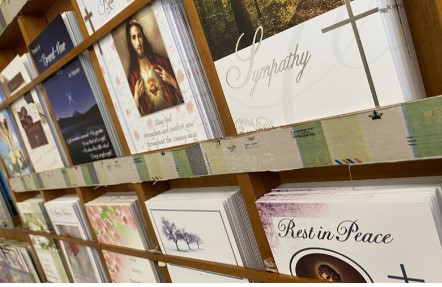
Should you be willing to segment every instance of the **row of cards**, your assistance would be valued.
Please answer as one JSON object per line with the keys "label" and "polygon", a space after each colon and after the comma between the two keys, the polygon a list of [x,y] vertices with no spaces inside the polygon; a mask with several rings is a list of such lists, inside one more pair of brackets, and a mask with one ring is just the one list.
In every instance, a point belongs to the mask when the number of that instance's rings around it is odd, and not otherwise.
{"label": "row of cards", "polygon": [[442,155],[442,135],[439,130],[442,119],[442,96],[424,100],[377,110],[268,130],[255,132],[237,137],[198,143],[185,147],[99,161],[87,164],[18,177],[9,179],[12,189],[17,192],[33,190],[64,188],[83,186],[108,185],[131,182],[155,181],[211,175],[229,174],[245,172],[290,170],[309,167],[405,160],[420,158],[437,157]]}

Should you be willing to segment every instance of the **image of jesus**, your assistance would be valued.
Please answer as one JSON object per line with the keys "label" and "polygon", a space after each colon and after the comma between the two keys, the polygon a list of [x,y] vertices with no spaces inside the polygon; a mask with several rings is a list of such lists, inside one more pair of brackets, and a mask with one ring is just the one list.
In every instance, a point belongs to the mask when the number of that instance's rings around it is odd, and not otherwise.
{"label": "image of jesus", "polygon": [[128,80],[131,91],[133,95],[133,98],[141,116],[143,116],[165,109],[181,104],[184,102],[170,62],[167,58],[155,53],[146,37],[141,24],[136,20],[130,20],[126,26],[126,35],[130,58]]}

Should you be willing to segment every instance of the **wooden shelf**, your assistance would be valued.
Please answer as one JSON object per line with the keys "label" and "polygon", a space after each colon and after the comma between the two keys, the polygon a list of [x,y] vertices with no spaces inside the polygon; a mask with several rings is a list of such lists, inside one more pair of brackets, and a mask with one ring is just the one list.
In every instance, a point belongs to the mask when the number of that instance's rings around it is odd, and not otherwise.
{"label": "wooden shelf", "polygon": [[[425,141],[421,146],[409,139],[419,138],[419,131],[439,129],[439,121],[426,122],[402,112],[403,117],[394,123],[388,122],[388,126],[409,127],[407,136],[393,131],[389,132],[389,137],[380,141],[370,141],[370,136],[385,133],[385,127],[378,122],[375,126],[353,125],[352,128],[365,135],[355,148],[354,140],[343,134],[336,144],[336,134],[328,135],[320,128],[326,123],[357,122],[360,117],[367,117],[372,112],[366,111],[302,124],[303,129],[307,126],[316,127],[314,132],[324,134],[326,144],[317,150],[328,150],[330,154],[323,163],[302,161],[314,150],[302,148],[293,137],[293,131],[298,129],[296,125],[255,132],[223,139],[208,141],[181,147],[94,162],[84,165],[43,172],[10,179],[10,186],[16,192],[51,189],[59,189],[89,186],[106,186],[130,183],[163,181],[172,179],[201,178],[206,176],[231,175],[242,173],[276,171],[289,171],[300,170],[308,176],[312,167],[327,167],[334,173],[342,173],[347,180],[368,177],[395,177],[416,176],[440,174],[442,169],[442,139],[432,143],[431,148],[427,150]],[[420,111],[421,106],[432,106],[435,113],[434,117],[442,117],[442,96],[381,109],[377,110],[387,115],[408,109]],[[339,159],[333,158],[331,154],[336,149],[341,150]],[[396,150],[393,158],[387,147]],[[220,161],[224,163],[221,168],[217,168]],[[186,156],[192,154],[192,161]],[[407,168],[414,165],[419,168]],[[335,140],[327,140],[329,136]],[[173,156],[180,153],[180,157]],[[344,154],[342,150],[349,151]],[[176,167],[170,170],[170,166]],[[198,173],[192,171],[197,169]]]}
{"label": "wooden shelf", "polygon": [[92,241],[87,241],[79,239],[65,237],[55,234],[28,230],[24,230],[25,233],[42,236],[53,239],[81,245],[100,250],[106,250],[127,255],[143,258],[158,262],[161,262],[205,270],[205,271],[223,274],[246,278],[265,283],[278,283],[313,283],[319,281],[314,279],[296,277],[259,270],[241,267],[232,265],[209,261],[200,260],[177,256],[165,255],[156,250],[146,251],[123,247],[104,244]]}
{"label": "wooden shelf", "polygon": [[23,230],[22,226],[18,226],[14,228],[8,229],[1,228],[0,231],[0,238],[2,238],[10,240],[15,240],[24,242],[28,242],[30,241],[28,236],[23,232]]}
{"label": "wooden shelf", "polygon": [[[328,181],[427,176],[442,176],[442,138],[432,150],[417,146],[414,141],[421,131],[441,131],[442,105],[442,79],[442,36],[441,32],[442,6],[438,0],[404,0],[428,96],[437,96],[419,101],[376,109],[384,114],[395,113],[401,115],[394,125],[408,127],[407,137],[381,127],[368,131],[364,125],[355,125],[351,127],[370,135],[379,136],[382,128],[381,143],[367,140],[356,149],[353,141],[343,137],[339,142],[339,149],[347,151],[335,159],[330,151],[327,158],[315,161],[305,158],[312,151],[299,146],[294,133],[301,123],[237,136],[217,75],[194,5],[193,0],[184,0],[185,5],[197,43],[226,132],[225,138],[141,154],[133,155],[19,177],[10,178],[9,182],[16,201],[21,201],[40,193],[46,202],[65,194],[78,194],[83,204],[106,192],[122,190],[135,191],[142,202],[170,188],[199,187],[236,185],[240,187],[260,250],[262,258],[272,260],[272,255],[255,204],[256,199],[282,183],[297,182]],[[58,235],[26,230],[20,228],[0,230],[0,237],[29,242],[29,233],[85,246],[100,250],[106,250],[167,263],[264,282],[319,282],[314,280],[208,261],[161,254],[156,251],[143,251],[103,244],[97,242],[62,237]],[[92,46],[116,27],[145,6],[152,0],[137,0],[92,35],[88,37],[58,62],[0,105],[0,109],[8,108],[14,101],[41,83],[71,60],[86,50],[92,51]],[[36,31],[29,31],[32,22],[21,28],[17,17],[0,36],[0,65],[22,50],[30,40],[23,36],[21,30],[27,30],[30,36]],[[44,21],[49,21],[59,12],[70,6],[71,0],[32,0],[21,11],[23,16],[42,17]],[[340,116],[303,123],[317,128],[331,122],[346,129],[348,122],[355,123],[358,119],[367,118],[373,109]],[[412,116],[429,110],[433,120],[423,120]],[[149,167],[160,159],[159,174],[149,173]],[[181,155],[193,154],[192,162],[184,156],[180,162],[176,162],[173,155],[177,153]],[[192,164],[203,164],[206,172],[194,172]],[[331,151],[336,148],[332,140],[322,149]],[[162,268],[166,283],[170,281],[166,268]],[[198,150],[200,155],[196,157],[191,151]],[[432,38],[428,40],[427,31],[431,32]],[[398,144],[404,152],[398,152]],[[153,243],[157,243],[157,238],[152,238]],[[425,19],[428,12],[432,16]],[[147,211],[143,210],[145,219]],[[170,166],[177,168],[171,171]]]}
{"label": "wooden shelf", "polygon": [[18,14],[13,20],[5,29],[0,35],[0,49],[13,49],[22,41],[21,34],[17,20],[18,17],[29,15],[36,16],[42,16],[52,7],[56,0],[31,0],[26,3]]}
{"label": "wooden shelf", "polygon": [[21,34],[18,24],[16,20],[15,20],[8,25],[0,36],[0,49],[13,49],[19,43],[20,39],[21,38],[17,35],[21,35],[20,32]]}

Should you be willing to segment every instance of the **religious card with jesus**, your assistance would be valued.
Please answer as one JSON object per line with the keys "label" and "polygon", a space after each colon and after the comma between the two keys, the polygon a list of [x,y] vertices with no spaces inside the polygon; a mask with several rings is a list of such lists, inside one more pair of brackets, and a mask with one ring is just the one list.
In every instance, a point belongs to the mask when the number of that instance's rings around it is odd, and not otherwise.
{"label": "religious card with jesus", "polygon": [[401,185],[351,188],[328,187],[304,188],[288,184],[276,189],[257,200],[256,205],[279,272],[285,274],[333,282],[354,283],[377,282],[381,283],[438,282],[442,281],[441,214],[440,204],[441,194],[441,187],[428,185]]}
{"label": "religious card with jesus", "polygon": [[[131,153],[134,154],[187,144],[222,136],[222,129],[218,120],[216,109],[211,101],[211,92],[201,79],[205,77],[204,71],[200,71],[194,49],[185,46],[191,37],[177,22],[186,16],[181,14],[175,17],[171,17],[170,11],[182,11],[178,9],[168,9],[172,3],[179,6],[181,1],[159,0],[141,9],[94,45],[95,52],[126,140]],[[96,31],[133,1],[110,1],[76,0],[84,23],[90,35]]]}
{"label": "religious card with jesus", "polygon": [[417,68],[413,45],[410,39],[402,1],[378,0],[331,0],[327,1],[307,0],[281,1],[274,0],[264,1],[231,1],[226,6],[214,1],[194,0],[225,97],[238,133],[296,123],[384,106],[424,97],[422,81]]}

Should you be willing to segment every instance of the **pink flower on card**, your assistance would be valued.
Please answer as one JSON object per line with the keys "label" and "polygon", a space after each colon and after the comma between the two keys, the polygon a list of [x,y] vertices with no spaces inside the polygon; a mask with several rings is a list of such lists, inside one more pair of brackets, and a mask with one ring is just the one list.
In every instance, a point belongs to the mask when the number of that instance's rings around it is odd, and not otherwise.
{"label": "pink flower on card", "polygon": [[[78,245],[69,242],[67,243],[68,251],[71,253],[75,256],[80,252]],[[68,238],[72,238],[72,236],[68,233],[67,232],[64,236]]]}
{"label": "pink flower on card", "polygon": [[136,129],[134,132],[134,137],[136,141],[139,141],[140,137],[138,132]]}
{"label": "pink flower on card", "polygon": [[121,265],[114,264],[115,272],[115,273],[119,274],[121,270]]}
{"label": "pink flower on card", "polygon": [[113,228],[113,224],[108,220],[107,219],[104,223],[106,229],[108,230],[112,230]]}
{"label": "pink flower on card", "polygon": [[102,221],[99,217],[95,217],[93,223],[95,225],[95,229],[98,231],[102,231],[104,229],[104,225]]}
{"label": "pink flower on card", "polygon": [[97,241],[101,243],[105,243],[105,241],[103,235],[97,235]]}
{"label": "pink flower on card", "polygon": [[128,107],[126,110],[126,115],[129,116],[130,116],[131,112],[131,111]]}
{"label": "pink flower on card", "polygon": [[122,236],[118,233],[115,233],[114,236],[115,240],[115,244],[120,245],[122,246],[124,243]]}
{"label": "pink flower on card", "polygon": [[112,241],[108,235],[109,234],[103,234],[101,238],[102,241],[100,242],[107,244],[112,244]]}
{"label": "pink flower on card", "polygon": [[114,282],[118,281],[120,273],[123,268],[122,263],[119,257],[116,253],[110,253],[110,259],[107,263],[109,268],[110,274],[113,281]]}
{"label": "pink flower on card", "polygon": [[87,206],[86,209],[87,215],[91,218],[93,218],[95,215],[95,213],[91,206]]}
{"label": "pink flower on card", "polygon": [[119,217],[124,211],[123,207],[121,206],[117,206],[114,208],[116,213],[115,214]]}
{"label": "pink flower on card", "polygon": [[185,77],[185,75],[182,69],[179,69],[177,72],[177,79],[178,83],[182,83],[184,81]]}
{"label": "pink flower on card", "polygon": [[105,251],[103,251],[104,257],[105,255],[105,260],[108,267],[108,268],[112,282],[118,282],[119,280],[120,272],[122,269],[122,263],[119,259],[117,254]]}
{"label": "pink flower on card", "polygon": [[119,77],[116,77],[115,80],[116,85],[119,86],[120,86],[121,82]]}
{"label": "pink flower on card", "polygon": [[123,264],[119,256],[117,254],[115,257],[115,261],[116,265],[121,267]]}
{"label": "pink flower on card", "polygon": [[186,108],[189,114],[192,114],[193,112],[193,104],[192,102],[188,102],[186,105]]}
{"label": "pink flower on card", "polygon": [[151,119],[148,119],[147,121],[147,125],[149,129],[152,129],[153,127],[153,123]]}
{"label": "pink flower on card", "polygon": [[128,225],[129,223],[129,219],[130,218],[126,217],[126,215],[123,215],[122,217],[123,223],[124,225]]}
{"label": "pink flower on card", "polygon": [[105,260],[107,264],[111,264],[112,263],[112,259],[111,258],[110,253],[106,252],[103,252],[103,255]]}

